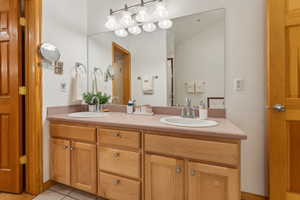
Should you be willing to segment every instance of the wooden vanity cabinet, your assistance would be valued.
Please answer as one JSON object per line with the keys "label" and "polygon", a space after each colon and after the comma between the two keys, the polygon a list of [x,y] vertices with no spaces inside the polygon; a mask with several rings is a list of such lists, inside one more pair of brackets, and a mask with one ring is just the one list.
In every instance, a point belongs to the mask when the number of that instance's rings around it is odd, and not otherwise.
{"label": "wooden vanity cabinet", "polygon": [[239,181],[239,170],[235,169],[204,164],[199,163],[195,162],[188,162],[188,176],[186,185],[188,192],[188,200],[212,200],[210,199],[217,200],[240,200]]}
{"label": "wooden vanity cabinet", "polygon": [[173,158],[148,154],[146,154],[145,159],[145,200],[184,200],[184,161]]}
{"label": "wooden vanity cabinet", "polygon": [[51,158],[50,169],[51,179],[57,182],[74,187],[79,189],[90,193],[97,194],[97,159],[96,132],[96,128],[84,127],[69,125],[57,124],[50,124],[50,132],[51,136],[50,143],[50,154]]}
{"label": "wooden vanity cabinet", "polygon": [[74,187],[110,200],[240,200],[240,140],[218,138],[182,137],[182,135],[168,134],[156,132],[140,132],[136,130],[124,130],[111,128],[93,127],[59,123],[50,123],[51,142],[51,179],[60,183]]}
{"label": "wooden vanity cabinet", "polygon": [[51,138],[50,141],[50,149],[51,157],[50,161],[51,165],[51,169],[50,173],[51,179],[63,184],[68,185],[70,185],[70,175],[71,164],[70,166],[71,158],[71,154],[70,147],[71,145],[69,140]]}
{"label": "wooden vanity cabinet", "polygon": [[[239,155],[239,143],[235,142],[212,141],[174,137],[151,134],[145,134],[145,149],[146,153],[145,168],[145,200],[208,200],[240,200],[240,181],[239,164],[240,160]],[[206,164],[213,162],[216,164]],[[228,167],[223,167],[227,165]]]}
{"label": "wooden vanity cabinet", "polygon": [[91,144],[73,141],[72,143],[71,158],[71,185],[79,189],[92,193],[96,194],[97,192],[97,163],[96,158],[97,160],[96,151],[96,146],[95,144]]}
{"label": "wooden vanity cabinet", "polygon": [[98,178],[98,192],[99,196],[112,200],[141,200],[143,195],[141,191],[142,179],[141,167],[142,163],[141,141],[141,134],[137,131],[129,131],[113,129],[107,129],[99,128],[98,131]]}

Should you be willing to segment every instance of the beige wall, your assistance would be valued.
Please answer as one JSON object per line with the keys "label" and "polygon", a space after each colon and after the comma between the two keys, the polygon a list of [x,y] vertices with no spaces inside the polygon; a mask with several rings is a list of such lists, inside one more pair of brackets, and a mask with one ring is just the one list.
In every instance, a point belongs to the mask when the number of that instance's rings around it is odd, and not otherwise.
{"label": "beige wall", "polygon": [[[64,75],[55,75],[52,69],[43,68],[43,121],[44,125],[43,132],[43,151],[44,173],[44,181],[49,180],[49,132],[48,123],[46,120],[46,110],[48,106],[54,106],[67,105],[71,103],[70,98],[70,87],[71,73],[76,62],[80,62],[86,64],[87,56],[86,17],[86,0],[43,0],[43,26],[42,42],[49,42],[57,46],[61,53],[61,59],[64,63]],[[60,83],[66,83],[67,87],[65,91],[60,90]]]}

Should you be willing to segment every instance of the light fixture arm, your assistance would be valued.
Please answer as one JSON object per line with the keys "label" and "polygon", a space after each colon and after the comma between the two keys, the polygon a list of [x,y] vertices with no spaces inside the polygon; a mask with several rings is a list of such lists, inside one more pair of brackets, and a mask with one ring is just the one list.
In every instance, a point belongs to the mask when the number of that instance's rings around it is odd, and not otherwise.
{"label": "light fixture arm", "polygon": [[141,0],[141,3],[136,4],[129,6],[127,5],[129,4],[125,4],[124,8],[118,9],[119,10],[114,10],[110,9],[110,15],[112,15],[116,13],[118,13],[122,11],[128,11],[130,9],[137,7],[143,6],[157,2],[161,2],[164,0],[152,0],[144,1],[146,0]]}

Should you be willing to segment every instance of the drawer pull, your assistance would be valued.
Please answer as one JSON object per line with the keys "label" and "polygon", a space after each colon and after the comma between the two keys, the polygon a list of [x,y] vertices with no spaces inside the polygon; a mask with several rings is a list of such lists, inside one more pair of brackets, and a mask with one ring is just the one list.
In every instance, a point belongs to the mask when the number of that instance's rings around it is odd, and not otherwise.
{"label": "drawer pull", "polygon": [[114,179],[113,184],[116,185],[120,184],[120,180],[115,180]]}
{"label": "drawer pull", "polygon": [[196,176],[196,172],[193,168],[191,171],[191,175],[190,173],[191,176]]}
{"label": "drawer pull", "polygon": [[113,155],[115,158],[120,157],[120,153],[118,152],[114,152]]}
{"label": "drawer pull", "polygon": [[176,173],[181,173],[182,172],[182,168],[176,168]]}
{"label": "drawer pull", "polygon": [[68,149],[70,147],[66,145],[65,144],[64,149]]}
{"label": "drawer pull", "polygon": [[113,133],[112,135],[115,137],[121,137],[121,134],[119,133]]}

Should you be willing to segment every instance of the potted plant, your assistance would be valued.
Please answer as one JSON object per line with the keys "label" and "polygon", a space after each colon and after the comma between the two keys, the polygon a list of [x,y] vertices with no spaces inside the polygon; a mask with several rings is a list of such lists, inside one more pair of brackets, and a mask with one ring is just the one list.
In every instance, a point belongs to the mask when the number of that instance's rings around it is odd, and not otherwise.
{"label": "potted plant", "polygon": [[[106,104],[110,100],[108,99],[112,98],[104,93],[100,92],[94,93],[88,92],[83,94],[83,98],[86,104],[88,104],[88,108],[89,112],[101,111],[102,109],[102,105]],[[99,104],[99,108],[97,107]]]}

